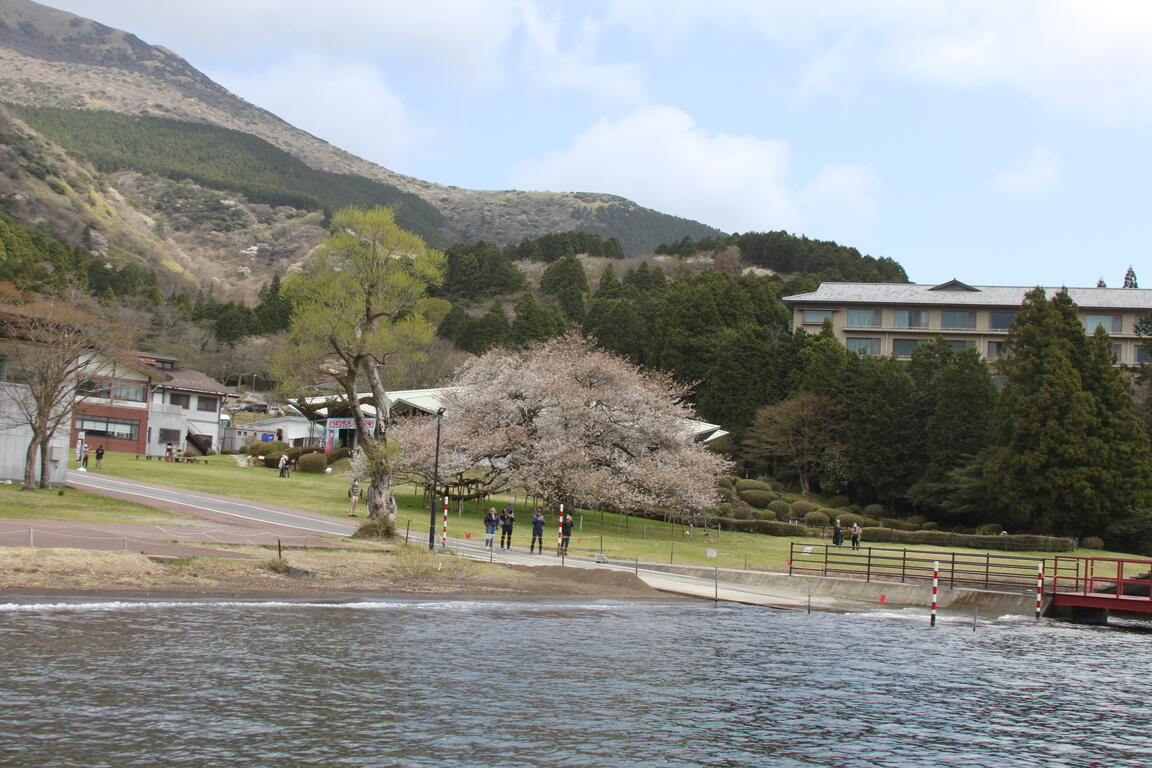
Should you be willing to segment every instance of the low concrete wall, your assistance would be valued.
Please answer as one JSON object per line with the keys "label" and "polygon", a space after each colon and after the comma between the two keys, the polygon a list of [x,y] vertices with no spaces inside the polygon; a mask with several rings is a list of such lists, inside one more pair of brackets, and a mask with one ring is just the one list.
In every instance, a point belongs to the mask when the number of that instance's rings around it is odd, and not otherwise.
{"label": "low concrete wall", "polygon": [[[829,598],[837,602],[839,609],[874,610],[881,606],[880,599],[884,596],[883,606],[892,608],[915,607],[928,608],[931,603],[931,585],[833,578],[829,577],[726,569],[719,569],[718,578],[721,584],[742,584],[777,593],[786,593],[795,597],[806,596],[810,586],[813,597]],[[942,586],[937,594],[939,610],[968,611],[975,609],[997,615],[1035,615],[1035,594],[1001,592],[956,588],[950,589]],[[713,568],[651,563],[641,563],[645,569],[711,580],[718,576]]]}

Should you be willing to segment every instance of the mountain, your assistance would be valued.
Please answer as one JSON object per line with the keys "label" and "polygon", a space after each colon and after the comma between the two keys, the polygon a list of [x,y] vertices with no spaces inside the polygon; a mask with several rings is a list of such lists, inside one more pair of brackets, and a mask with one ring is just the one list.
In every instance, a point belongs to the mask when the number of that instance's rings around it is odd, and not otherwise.
{"label": "mountain", "polygon": [[[643,208],[623,198],[606,194],[470,190],[434,184],[386,169],[329,144],[227,91],[170,50],[145,43],[130,33],[25,0],[0,0],[0,99],[11,107],[0,112],[0,158],[9,172],[0,181],[0,204],[26,221],[43,221],[62,237],[95,231],[109,243],[93,250],[113,256],[130,254],[193,278],[204,274],[228,290],[250,295],[257,281],[305,256],[322,232],[323,211],[335,205],[376,203],[396,205],[400,221],[438,245],[481,239],[503,244],[556,231],[584,230],[618,238],[629,255],[651,252],[659,243],[721,234],[709,226]],[[244,168],[238,176],[224,172],[227,162],[195,163],[193,147]],[[54,197],[81,198],[79,204]]]}

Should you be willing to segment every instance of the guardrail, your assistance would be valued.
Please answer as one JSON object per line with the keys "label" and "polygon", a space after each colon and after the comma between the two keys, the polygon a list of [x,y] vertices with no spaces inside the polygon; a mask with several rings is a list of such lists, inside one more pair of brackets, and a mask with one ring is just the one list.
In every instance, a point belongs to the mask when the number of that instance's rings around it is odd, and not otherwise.
{"label": "guardrail", "polygon": [[1114,598],[1118,600],[1145,598],[1152,601],[1152,560],[1096,557],[1087,558],[1063,556],[1056,556],[1050,582],[1053,594],[1074,594],[1102,598]]}
{"label": "guardrail", "polygon": [[1037,565],[1046,562],[1041,558],[966,552],[946,552],[896,548],[865,547],[858,549],[828,545],[806,545],[792,541],[788,565],[790,575],[805,574],[872,580],[908,582],[932,582],[935,563],[939,562],[939,581],[942,586],[1002,591],[1030,592],[1035,590]]}

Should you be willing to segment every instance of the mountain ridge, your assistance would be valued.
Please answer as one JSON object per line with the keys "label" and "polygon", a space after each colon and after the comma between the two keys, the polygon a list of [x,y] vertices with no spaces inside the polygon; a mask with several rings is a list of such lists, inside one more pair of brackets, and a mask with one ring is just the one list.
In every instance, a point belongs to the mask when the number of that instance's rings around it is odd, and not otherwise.
{"label": "mountain ridge", "polygon": [[[549,232],[583,229],[620,238],[629,253],[650,252],[656,245],[686,236],[698,238],[721,234],[714,227],[647,209],[619,196],[592,192],[562,193],[515,190],[473,190],[434,184],[374,164],[293,126],[272,113],[228,92],[169,49],[145,43],[133,34],[27,0],[0,0],[0,88],[7,102],[72,109],[98,109],[207,123],[256,135],[320,171],[364,176],[420,197],[439,210],[446,218],[445,240],[487,240],[503,244]],[[638,219],[640,230],[659,233],[630,238],[626,230],[630,219]]]}

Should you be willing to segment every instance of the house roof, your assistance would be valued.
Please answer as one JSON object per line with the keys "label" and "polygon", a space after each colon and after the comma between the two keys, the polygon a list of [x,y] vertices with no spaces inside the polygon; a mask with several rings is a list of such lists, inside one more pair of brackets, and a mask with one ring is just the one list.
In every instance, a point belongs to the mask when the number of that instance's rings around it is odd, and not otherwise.
{"label": "house roof", "polygon": [[163,389],[222,395],[230,393],[231,389],[200,372],[190,369],[182,369],[166,370],[150,369],[165,376],[165,380],[159,382],[156,386]]}
{"label": "house roof", "polygon": [[[824,282],[816,291],[784,297],[783,301],[790,304],[862,304],[947,305],[981,307],[1019,307],[1032,287],[1010,286],[971,286],[953,280],[937,286],[923,284]],[[1152,290],[1128,288],[1066,288],[1070,296],[1082,309],[1124,310],[1144,312],[1152,310]],[[1064,288],[1044,287],[1046,293],[1050,298]]]}

